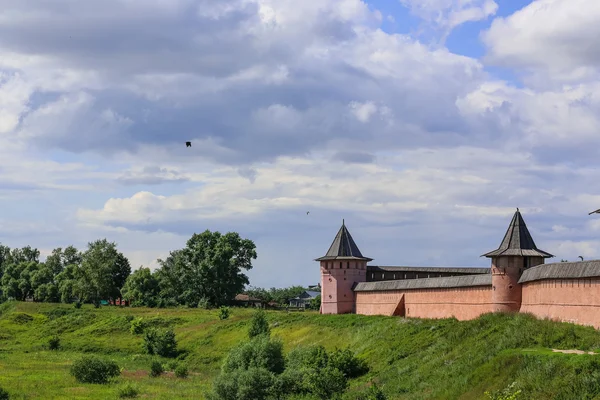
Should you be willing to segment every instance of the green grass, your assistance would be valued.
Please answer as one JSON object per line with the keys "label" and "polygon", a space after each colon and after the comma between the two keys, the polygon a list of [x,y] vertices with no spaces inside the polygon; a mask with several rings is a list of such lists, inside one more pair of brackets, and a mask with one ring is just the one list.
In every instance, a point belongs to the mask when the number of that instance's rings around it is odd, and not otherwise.
{"label": "green grass", "polygon": [[[272,311],[267,313],[273,335],[283,339],[286,352],[297,345],[321,344],[328,349],[349,346],[369,363],[371,370],[367,375],[351,382],[349,393],[365,390],[370,380],[375,380],[391,399],[481,399],[486,390],[502,389],[516,380],[526,399],[600,399],[600,356],[551,353],[551,348],[596,351],[600,350],[600,333],[591,328],[539,320],[527,315],[488,314],[472,321],[460,322],[453,319],[437,320],[417,320],[392,317],[349,315],[320,315],[316,313],[289,313]],[[219,370],[223,359],[231,348],[246,338],[252,310],[233,308],[229,319],[219,320],[218,310],[125,308],[105,307],[98,309],[85,305],[79,310],[69,305],[28,303],[7,303],[0,306],[0,385],[11,393],[13,399],[116,399],[120,388],[131,382],[140,391],[139,399],[202,399]],[[131,319],[139,317],[150,320],[157,326],[173,326],[190,372],[187,379],[178,379],[170,372],[157,378],[147,376],[153,358],[142,353],[142,335],[132,335],[129,330]],[[114,383],[106,385],[79,384],[69,374],[69,367],[74,360],[86,353],[93,353],[116,361],[124,370]],[[48,340],[55,335],[61,338],[61,349],[53,352],[47,349]]]}

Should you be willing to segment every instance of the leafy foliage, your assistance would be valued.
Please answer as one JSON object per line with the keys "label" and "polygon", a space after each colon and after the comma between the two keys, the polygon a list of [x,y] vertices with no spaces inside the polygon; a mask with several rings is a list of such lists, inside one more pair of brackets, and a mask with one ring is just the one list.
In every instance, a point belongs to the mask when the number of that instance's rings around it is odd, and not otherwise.
{"label": "leafy foliage", "polygon": [[185,365],[181,364],[174,369],[174,373],[176,377],[181,378],[187,378],[189,373],[188,370],[188,369]]}
{"label": "leafy foliage", "polygon": [[0,400],[9,400],[10,398],[10,396],[8,392],[4,389],[0,387]]}
{"label": "leafy foliage", "polygon": [[48,342],[48,346],[49,350],[58,350],[60,347],[60,338],[57,336],[53,336],[55,337],[50,338]]}
{"label": "leafy foliage", "polygon": [[120,368],[115,362],[101,359],[95,356],[84,356],[72,364],[70,372],[73,377],[80,383],[84,383],[107,384],[111,379],[120,375]]}
{"label": "leafy foliage", "polygon": [[117,394],[119,398],[137,398],[140,392],[138,388],[130,383],[128,383],[124,386],[119,388]]}
{"label": "leafy foliage", "polygon": [[242,343],[231,350],[224,362],[222,369],[225,372],[230,372],[241,369],[246,369],[254,367],[259,368],[263,368],[277,374],[283,372],[285,365],[285,359],[283,355],[283,343],[279,340],[271,340],[265,335],[256,336],[252,341]]}
{"label": "leafy foliage", "polygon": [[212,306],[218,306],[226,304],[232,301],[236,295],[242,291],[245,285],[249,283],[248,278],[242,271],[252,269],[252,260],[257,257],[254,243],[248,239],[242,239],[238,233],[231,232],[224,234],[207,230],[200,234],[195,234],[188,240],[184,249],[171,252],[165,261],[159,260],[161,267],[157,274],[161,289],[161,297],[172,299],[175,303],[196,307],[203,298]]}
{"label": "leafy foliage", "polygon": [[154,307],[158,305],[160,291],[159,282],[156,276],[151,272],[149,268],[144,268],[142,267],[135,271],[126,279],[125,284],[122,290],[122,294],[123,298],[129,301],[132,306],[141,306]]}
{"label": "leafy foliage", "polygon": [[135,318],[137,319],[133,319],[130,323],[130,332],[135,335],[144,333],[144,332],[146,325],[143,319],[141,318]]}
{"label": "leafy foliage", "polygon": [[151,355],[159,355],[165,357],[177,357],[177,344],[174,331],[171,329],[162,329],[152,328],[150,329],[146,329],[144,333],[144,348],[147,353]]}
{"label": "leafy foliage", "polygon": [[270,329],[268,321],[267,321],[265,312],[261,309],[258,309],[254,315],[251,321],[250,326],[248,333],[249,338],[253,338],[260,335],[264,335],[269,336],[270,334]]}
{"label": "leafy foliage", "polygon": [[228,319],[230,315],[230,308],[226,306],[221,306],[219,310],[219,319],[224,320]]}
{"label": "leafy foliage", "polygon": [[152,361],[149,375],[152,377],[157,377],[163,374],[164,370],[163,366],[159,361],[155,360],[153,361]]}

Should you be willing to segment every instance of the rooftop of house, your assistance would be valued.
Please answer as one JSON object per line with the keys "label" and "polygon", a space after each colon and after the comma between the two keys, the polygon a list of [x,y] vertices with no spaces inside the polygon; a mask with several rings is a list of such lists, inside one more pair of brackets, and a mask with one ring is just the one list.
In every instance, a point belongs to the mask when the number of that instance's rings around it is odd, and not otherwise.
{"label": "rooftop of house", "polygon": [[553,255],[537,248],[533,239],[518,208],[512,219],[507,231],[499,248],[495,250],[482,255],[483,256],[487,257],[510,256],[541,257],[545,258],[554,257]]}
{"label": "rooftop of house", "polygon": [[372,261],[372,259],[363,256],[345,225],[344,220],[342,225],[325,256],[316,259],[315,261],[338,260],[344,259],[345,260],[355,259],[368,261]]}

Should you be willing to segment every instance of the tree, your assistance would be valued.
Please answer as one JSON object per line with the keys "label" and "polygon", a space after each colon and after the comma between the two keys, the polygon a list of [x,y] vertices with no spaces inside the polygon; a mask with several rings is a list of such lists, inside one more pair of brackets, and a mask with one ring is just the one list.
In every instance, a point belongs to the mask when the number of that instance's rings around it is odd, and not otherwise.
{"label": "tree", "polygon": [[120,290],[132,270],[127,259],[123,254],[117,251],[116,243],[102,239],[88,243],[88,249],[83,253],[81,267],[77,272],[76,281],[74,287],[74,291],[78,294],[80,298],[98,305],[101,299],[115,299],[120,296]]}
{"label": "tree", "polygon": [[139,269],[135,271],[128,277],[122,290],[122,294],[123,298],[129,301],[132,305],[153,307],[157,305],[159,293],[160,293],[159,281],[152,273],[149,268],[140,267]]}
{"label": "tree", "polygon": [[312,310],[320,310],[321,302],[321,295],[317,295],[315,298],[311,299],[309,304],[308,308]]}
{"label": "tree", "polygon": [[242,239],[238,233],[230,232],[224,235],[219,232],[212,232],[207,230],[200,234],[194,234],[187,242],[185,248],[171,253],[165,261],[159,260],[163,272],[159,273],[161,285],[165,283],[165,288],[161,288],[161,293],[176,299],[180,303],[195,307],[201,300],[205,300],[212,306],[219,306],[229,303],[249,283],[248,278],[242,271],[252,269],[252,260],[257,258],[255,243],[248,239]]}
{"label": "tree", "polygon": [[9,298],[14,298],[21,301],[25,301],[28,297],[32,297],[34,294],[34,289],[32,285],[32,276],[39,268],[39,263],[32,261],[21,261],[17,263],[11,261],[5,268],[1,283],[3,294]]}
{"label": "tree", "polygon": [[82,257],[80,252],[73,246],[69,246],[63,250],[62,248],[57,248],[53,250],[51,255],[46,258],[45,263],[52,271],[54,275],[58,275],[69,265],[80,265]]}

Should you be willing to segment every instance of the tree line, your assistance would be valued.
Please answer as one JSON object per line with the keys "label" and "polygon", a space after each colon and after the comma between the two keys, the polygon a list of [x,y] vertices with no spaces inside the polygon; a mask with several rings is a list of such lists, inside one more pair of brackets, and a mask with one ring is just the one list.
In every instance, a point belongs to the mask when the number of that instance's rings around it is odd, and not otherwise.
{"label": "tree line", "polygon": [[[163,307],[183,305],[191,307],[215,307],[231,304],[237,294],[243,293],[250,281],[244,272],[253,268],[252,261],[257,258],[256,247],[253,241],[242,237],[234,232],[223,234],[207,230],[199,234],[194,234],[186,243],[185,247],[171,252],[165,260],[158,259],[159,268],[153,271],[146,267],[141,267],[133,272],[129,260],[117,247],[116,243],[103,239],[88,243],[87,248],[81,251],[73,246],[54,249],[44,262],[40,262],[40,250],[31,247],[13,248],[0,244],[0,302],[11,299],[22,301],[30,299],[37,302],[90,303],[99,306],[104,301],[128,300],[132,306]],[[301,294],[304,288],[297,286],[286,289],[250,289],[244,292],[252,296],[282,304]]]}

